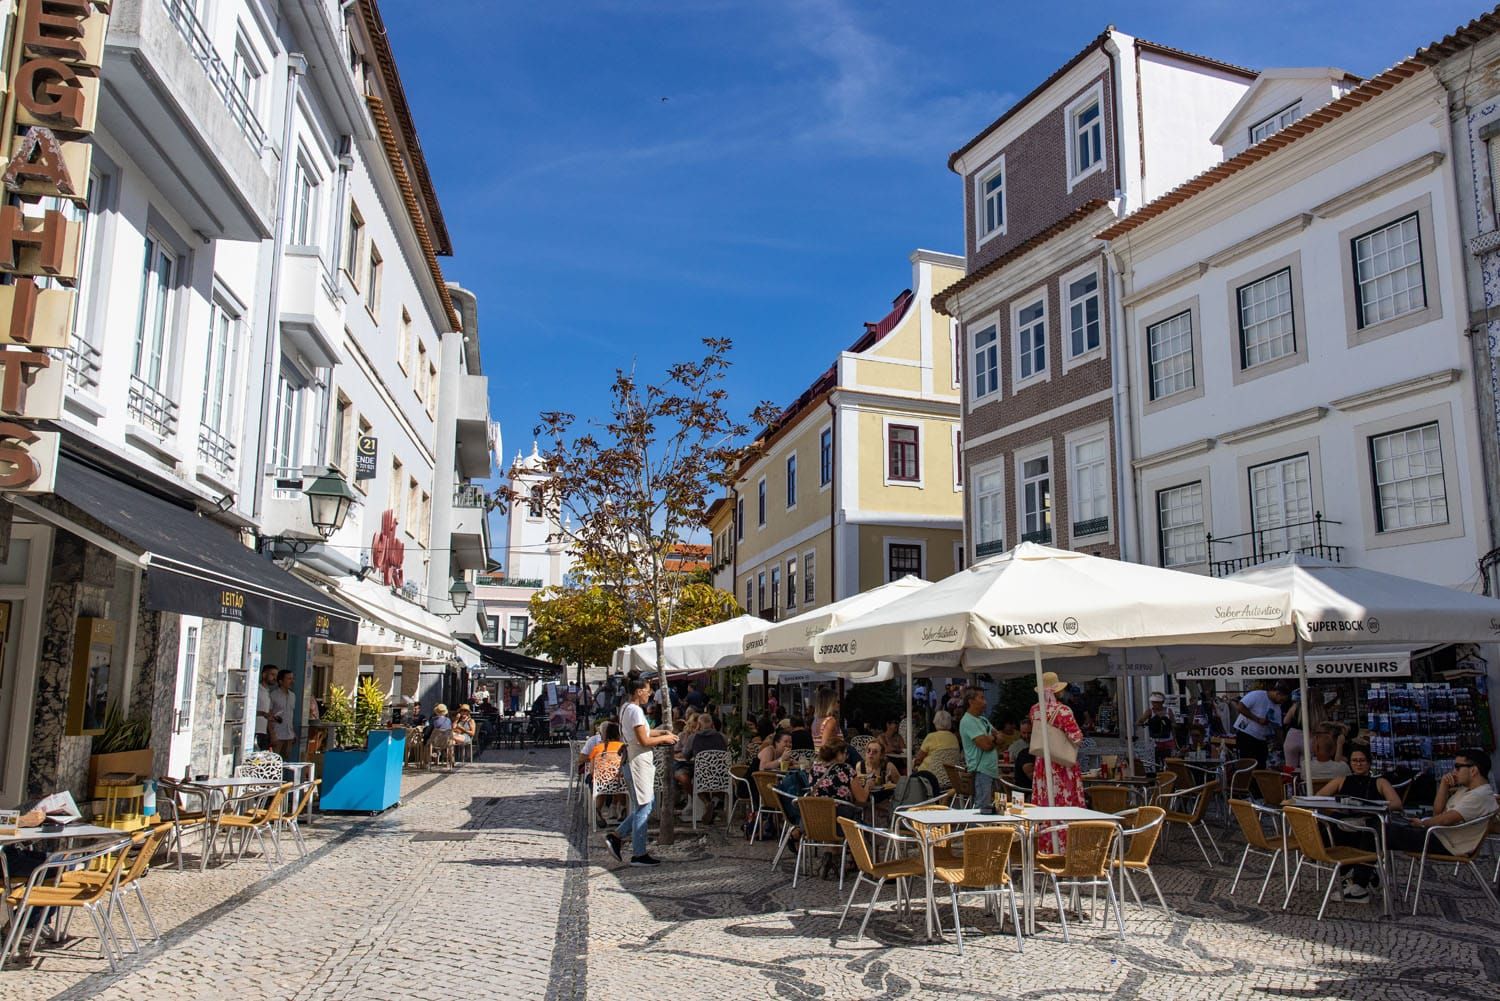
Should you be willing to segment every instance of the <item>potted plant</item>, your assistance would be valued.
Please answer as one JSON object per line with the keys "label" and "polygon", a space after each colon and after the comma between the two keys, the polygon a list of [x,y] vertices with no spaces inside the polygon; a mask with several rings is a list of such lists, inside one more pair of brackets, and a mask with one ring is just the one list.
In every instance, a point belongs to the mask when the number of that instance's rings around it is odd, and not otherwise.
{"label": "potted plant", "polygon": [[329,811],[352,811],[376,813],[387,809],[399,800],[402,765],[405,754],[405,730],[380,729],[385,699],[372,678],[366,678],[360,685],[352,701],[346,691],[336,686],[330,689],[324,714],[325,719],[334,724],[338,748],[324,753],[323,782],[319,797],[320,810]]}
{"label": "potted plant", "polygon": [[88,794],[92,795],[100,777],[111,774],[129,774],[140,777],[151,777],[154,764],[154,752],[150,745],[151,723],[149,716],[126,716],[116,703],[106,709],[103,732],[93,737],[90,765]]}

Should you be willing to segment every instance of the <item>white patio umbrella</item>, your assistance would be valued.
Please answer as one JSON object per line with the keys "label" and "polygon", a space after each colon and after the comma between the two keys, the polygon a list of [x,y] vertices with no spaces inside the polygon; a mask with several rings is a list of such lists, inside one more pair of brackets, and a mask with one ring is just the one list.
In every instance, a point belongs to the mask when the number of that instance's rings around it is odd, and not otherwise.
{"label": "white patio umbrella", "polygon": [[[1221,580],[1025,543],[820,635],[814,652],[821,663],[837,663],[862,657],[917,658],[918,663],[975,669],[1030,659],[1040,690],[1043,656],[1092,656],[1105,649],[1189,643],[1243,645],[1291,642],[1292,636],[1287,593],[1236,581]],[[1050,799],[1053,794],[1050,749],[1042,742]]]}
{"label": "white patio umbrella", "polygon": [[[883,677],[878,662],[859,662],[871,666],[861,671],[852,663],[820,665],[816,660],[814,649],[818,637],[829,629],[929,587],[931,583],[910,574],[888,583],[775,623],[763,623],[763,628],[746,633],[743,639],[743,655],[756,666],[784,665],[823,674],[838,673],[857,684],[890,678],[889,664]],[[905,666],[906,761],[912,761],[913,720],[911,663],[907,659]]]}
{"label": "white patio umbrella", "polygon": [[[1396,644],[1419,646],[1455,643],[1479,643],[1500,641],[1500,600],[1439,585],[1317,558],[1292,554],[1242,571],[1223,580],[1269,588],[1289,594],[1296,635],[1285,646],[1295,643],[1305,746],[1310,749],[1306,649],[1324,646],[1389,647]],[[1172,671],[1224,662],[1223,652],[1190,646],[1162,653]],[[1311,794],[1310,769],[1304,769],[1307,791]],[[1275,653],[1272,648],[1257,654]]]}
{"label": "white patio umbrella", "polygon": [[649,641],[618,649],[614,659],[617,668],[624,670],[649,670],[661,668],[664,677],[668,671],[679,672],[713,669],[726,655],[738,655],[742,648],[742,637],[747,633],[764,625],[764,621],[746,614],[732,619],[666,637],[663,644],[663,663],[658,665],[655,641]]}

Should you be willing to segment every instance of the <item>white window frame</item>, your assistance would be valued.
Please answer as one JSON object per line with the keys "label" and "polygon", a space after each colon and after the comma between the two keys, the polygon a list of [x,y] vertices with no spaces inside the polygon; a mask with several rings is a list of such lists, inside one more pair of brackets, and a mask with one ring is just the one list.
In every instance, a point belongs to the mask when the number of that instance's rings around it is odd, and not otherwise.
{"label": "white window frame", "polygon": [[[226,288],[216,281],[210,304],[210,321],[205,364],[200,425],[233,442],[238,430],[235,410],[236,390],[240,383],[238,372],[243,335],[244,309]],[[226,343],[221,343],[220,331],[227,319]],[[211,412],[215,407],[218,413],[210,420]]]}
{"label": "white window frame", "polygon": [[[1114,538],[1115,516],[1113,494],[1113,461],[1110,430],[1107,421],[1067,433],[1064,443],[1067,466],[1068,500],[1068,531],[1070,546],[1109,544]],[[1080,476],[1075,453],[1078,446],[1097,442],[1104,446],[1104,503],[1107,525],[1104,530],[1084,536],[1076,536],[1073,529],[1081,520],[1078,506],[1080,499]]]}
{"label": "white window frame", "polygon": [[[1109,160],[1108,133],[1105,127],[1105,106],[1103,84],[1102,80],[1096,82],[1067,105],[1064,114],[1064,125],[1066,133],[1067,189],[1070,193],[1084,179],[1106,169]],[[1080,168],[1077,154],[1078,116],[1092,104],[1097,102],[1099,114],[1094,127],[1098,128],[1098,158],[1090,164]]]}
{"label": "white window frame", "polygon": [[[180,278],[183,258],[174,245],[154,230],[148,229],[145,240],[145,252],[138,305],[132,374],[154,390],[169,396],[175,347]],[[158,262],[164,259],[171,266],[165,284],[156,280]]]}
{"label": "white window frame", "polygon": [[[1300,98],[1277,111],[1250,125],[1247,131],[1249,145],[1253,146],[1275,134],[1302,117],[1301,108],[1302,102]],[[1267,125],[1272,127],[1263,131],[1257,137],[1257,132]]]}
{"label": "white window frame", "polygon": [[793,451],[786,456],[784,461],[786,496],[786,511],[791,512],[797,509],[798,494],[797,469],[797,453]]}
{"label": "white window frame", "polygon": [[[1007,536],[1006,485],[1006,466],[1002,456],[971,466],[969,470],[971,523],[973,530],[969,533],[972,546],[972,559],[976,562],[994,555],[1004,550]],[[991,522],[986,522],[983,517],[983,505],[986,498],[993,498],[997,509],[998,518]],[[998,476],[998,486],[991,492],[981,492],[979,488],[980,481],[990,476]],[[980,545],[997,541],[1001,545],[994,551],[980,555],[978,551]],[[984,529],[991,523],[998,529],[998,535],[991,539]]]}
{"label": "white window frame", "polygon": [[[1428,307],[1426,272],[1428,262],[1424,253],[1421,214],[1414,210],[1397,218],[1383,223],[1353,238],[1350,242],[1350,249],[1354,270],[1354,307],[1358,326],[1361,330],[1374,327],[1397,320],[1408,315],[1422,312]],[[1396,273],[1389,271],[1369,279],[1362,278],[1359,269],[1360,253],[1359,248],[1361,241],[1369,240],[1378,234],[1404,225],[1409,222],[1414,232],[1411,242],[1418,254],[1415,264],[1418,280],[1414,288],[1421,293],[1421,302],[1387,316],[1367,319],[1365,315],[1365,300],[1363,292],[1365,286]],[[1396,270],[1404,271],[1413,265],[1409,263]]]}
{"label": "white window frame", "polygon": [[[919,417],[904,418],[898,417],[882,416],[882,477],[885,486],[908,487],[920,489],[925,488],[925,459],[926,455],[925,430],[925,422]],[[890,434],[892,426],[916,429],[916,458],[917,476],[915,480],[897,479],[891,478],[890,447]]]}
{"label": "white window frame", "polygon": [[[1006,234],[1008,226],[1008,217],[1007,195],[1008,179],[1005,172],[1005,157],[1003,153],[994,164],[976,174],[974,182],[975,230],[975,246],[982,246],[989,241]],[[1000,178],[999,194],[1000,226],[986,231],[986,224],[988,203],[986,195],[986,185],[997,176]]]}
{"label": "white window frame", "polygon": [[[1052,374],[1052,365],[1050,337],[1051,320],[1049,298],[1046,287],[1042,286],[1011,305],[1011,331],[1010,338],[1012,351],[1011,390],[1013,394],[1026,387],[1038,383],[1050,381]],[[1041,313],[1038,319],[1027,325],[1028,332],[1040,324],[1042,335],[1043,365],[1025,378],[1021,374],[1021,312],[1041,304]]]}
{"label": "white window frame", "polygon": [[802,604],[804,608],[810,608],[816,606],[816,550],[809,550],[803,551],[801,560],[802,586]]}
{"label": "white window frame", "polygon": [[[1158,565],[1166,568],[1179,569],[1208,566],[1212,557],[1208,543],[1209,519],[1211,512],[1206,474],[1193,478],[1176,480],[1152,488],[1149,494],[1156,542],[1155,553]],[[1198,487],[1200,504],[1200,526],[1202,534],[1202,549],[1203,559],[1174,563],[1167,562],[1167,545],[1163,531],[1161,502],[1164,495],[1194,487]]]}
{"label": "white window frame", "polygon": [[[523,646],[529,638],[529,616],[522,614],[508,614],[506,623],[505,646],[512,649]],[[519,621],[522,625],[522,634],[518,643],[512,640],[515,625]]]}
{"label": "white window frame", "polygon": [[270,465],[277,470],[299,469],[302,463],[306,432],[307,394],[313,383],[312,376],[304,371],[292,359],[283,355],[278,373],[271,414]]}
{"label": "white window frame", "polygon": [[951,388],[957,389],[961,386],[962,360],[961,352],[962,346],[959,321],[955,318],[949,318],[949,325],[951,382]]}
{"label": "white window frame", "polygon": [[[1372,435],[1366,441],[1373,499],[1373,509],[1377,533],[1386,534],[1447,524],[1451,518],[1447,498],[1446,470],[1443,460],[1443,438],[1441,424],[1433,420]],[[1410,476],[1384,484],[1380,481],[1380,466],[1375,453],[1377,442],[1402,436],[1422,435],[1430,429],[1434,438],[1430,450],[1435,452],[1438,464],[1435,474],[1430,471],[1420,476]],[[1385,506],[1383,488],[1401,483],[1435,478],[1439,486],[1442,512],[1442,519],[1397,526],[1388,526],[1383,523]],[[1408,459],[1415,453],[1407,452],[1404,457]],[[1424,441],[1422,452],[1429,451]]]}
{"label": "white window frame", "polygon": [[745,610],[747,614],[755,615],[754,589],[754,581],[749,575],[745,580]]}
{"label": "white window frame", "polygon": [[[970,402],[974,406],[1002,398],[1003,368],[1001,357],[1001,331],[997,316],[992,316],[987,319],[970,325],[967,342],[970,346],[969,359],[971,363]],[[981,381],[979,377],[981,352],[994,354],[994,378],[988,389],[981,393]],[[978,344],[977,337],[992,330],[995,338],[982,349]]]}
{"label": "white window frame", "polygon": [[889,583],[897,578],[891,577],[891,551],[894,546],[909,546],[916,547],[919,551],[920,566],[916,575],[919,579],[928,579],[928,574],[930,567],[926,541],[921,539],[894,537],[887,536],[882,538],[882,549],[883,559],[882,568],[884,582]]}
{"label": "white window frame", "polygon": [[782,568],[778,561],[770,567],[770,572],[769,586],[771,598],[771,610],[774,616],[779,616],[784,609],[782,602],[783,598],[782,589]]}
{"label": "white window frame", "polygon": [[291,198],[291,226],[290,241],[291,246],[321,247],[320,190],[323,178],[305,148],[299,147],[294,165]]}
{"label": "white window frame", "polygon": [[[1466,478],[1459,464],[1459,434],[1451,403],[1440,403],[1414,411],[1406,411],[1356,426],[1353,430],[1353,446],[1361,456],[1361,473],[1357,476],[1365,550],[1428,543],[1444,539],[1461,538],[1467,533],[1463,494]],[[1374,485],[1371,439],[1404,429],[1435,423],[1438,428],[1447,512],[1447,522],[1380,531],[1375,511],[1378,500]]]}
{"label": "white window frame", "polygon": [[[1060,333],[1063,344],[1063,371],[1067,372],[1076,366],[1104,357],[1107,351],[1106,317],[1103,300],[1104,277],[1098,261],[1080,267],[1062,276],[1058,290],[1062,313],[1060,320]],[[1099,343],[1097,347],[1087,348],[1081,353],[1075,355],[1072,351],[1072,312],[1074,304],[1086,302],[1088,295],[1076,300],[1071,297],[1069,286],[1091,274],[1096,277],[1096,287],[1091,296],[1097,300],[1098,313]]]}
{"label": "white window frame", "polygon": [[762,570],[757,572],[756,577],[756,590],[757,604],[761,612],[765,611],[767,607],[766,598],[766,572]]}
{"label": "white window frame", "polygon": [[742,542],[744,537],[744,516],[745,498],[739,495],[736,499],[733,530],[736,542]]}
{"label": "white window frame", "polygon": [[[1171,399],[1199,388],[1198,381],[1199,348],[1195,338],[1196,332],[1195,314],[1190,310],[1184,309],[1145,327],[1144,360],[1148,378],[1147,395],[1151,403]],[[1188,366],[1186,370],[1191,380],[1185,385],[1164,393],[1158,393],[1155,372],[1156,357],[1152,349],[1152,331],[1183,318],[1187,321]],[[1172,357],[1180,357],[1180,352]]]}
{"label": "white window frame", "polygon": [[[1251,533],[1262,533],[1254,541],[1262,541],[1279,531],[1283,535],[1280,543],[1266,543],[1267,551],[1289,550],[1312,544],[1314,537],[1314,529],[1311,524],[1316,513],[1321,510],[1318,486],[1319,472],[1316,455],[1309,449],[1289,445],[1281,455],[1247,463],[1244,479]],[[1260,524],[1256,499],[1256,472],[1276,468],[1279,490],[1278,521]],[[1307,466],[1307,510],[1304,517],[1299,512],[1295,518],[1288,515],[1286,486],[1289,481],[1284,472],[1301,459]],[[1294,530],[1289,525],[1298,525]]]}
{"label": "white window frame", "polygon": [[258,123],[262,117],[262,93],[267,72],[265,64],[254,46],[243,32],[237,32],[231,62],[231,84],[242,96]]}
{"label": "white window frame", "polygon": [[768,490],[766,476],[761,476],[757,483],[757,531],[763,531],[767,525]]}
{"label": "white window frame", "polygon": [[1021,542],[1027,533],[1025,490],[1028,481],[1024,471],[1026,462],[1044,457],[1048,460],[1048,522],[1051,532],[1051,540],[1043,544],[1056,546],[1058,539],[1056,520],[1057,507],[1056,498],[1057,466],[1053,442],[1049,439],[1025,449],[1017,450],[1014,455],[1013,470],[1017,521],[1013,546]]}
{"label": "white window frame", "polygon": [[964,485],[963,429],[961,425],[956,424],[951,428],[953,481],[952,488],[955,493],[963,492]]}
{"label": "white window frame", "polygon": [[[819,469],[820,481],[819,486],[820,492],[830,489],[835,475],[834,463],[835,455],[832,423],[823,426],[819,432]],[[827,463],[824,462],[824,443],[825,435],[827,440]]]}
{"label": "white window frame", "polygon": [[798,583],[798,557],[794,554],[787,557],[785,561],[784,576],[786,588],[784,607],[789,611],[798,607],[799,602]]}

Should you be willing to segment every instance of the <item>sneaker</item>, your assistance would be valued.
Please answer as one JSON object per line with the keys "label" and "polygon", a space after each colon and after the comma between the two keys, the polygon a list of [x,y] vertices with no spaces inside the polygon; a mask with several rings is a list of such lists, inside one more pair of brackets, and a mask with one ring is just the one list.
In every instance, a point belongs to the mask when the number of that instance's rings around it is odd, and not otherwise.
{"label": "sneaker", "polygon": [[630,866],[643,866],[648,867],[661,865],[661,861],[648,853],[634,856],[630,860]]}
{"label": "sneaker", "polygon": [[621,840],[617,834],[612,832],[605,835],[605,841],[611,853],[617,861],[623,862],[622,845]]}
{"label": "sneaker", "polygon": [[1341,897],[1342,902],[1354,904],[1368,904],[1370,899],[1370,894],[1367,889],[1356,884],[1348,884],[1343,889]]}

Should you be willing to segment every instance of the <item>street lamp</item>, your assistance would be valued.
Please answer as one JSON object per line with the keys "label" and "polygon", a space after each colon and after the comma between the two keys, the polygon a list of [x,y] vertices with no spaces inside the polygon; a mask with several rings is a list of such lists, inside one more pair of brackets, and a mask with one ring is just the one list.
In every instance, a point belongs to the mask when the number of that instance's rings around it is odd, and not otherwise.
{"label": "street lamp", "polygon": [[448,592],[450,601],[456,613],[462,613],[468,602],[473,591],[472,586],[462,579],[455,579]]}
{"label": "street lamp", "polygon": [[330,467],[305,488],[304,492],[308,499],[312,524],[326,541],[341,528],[355,499],[354,491],[340,473]]}

